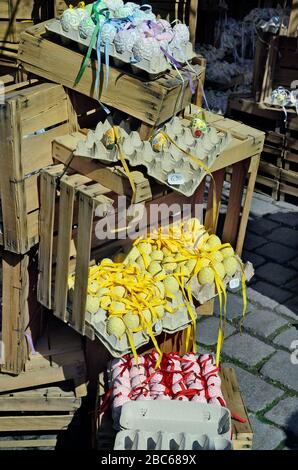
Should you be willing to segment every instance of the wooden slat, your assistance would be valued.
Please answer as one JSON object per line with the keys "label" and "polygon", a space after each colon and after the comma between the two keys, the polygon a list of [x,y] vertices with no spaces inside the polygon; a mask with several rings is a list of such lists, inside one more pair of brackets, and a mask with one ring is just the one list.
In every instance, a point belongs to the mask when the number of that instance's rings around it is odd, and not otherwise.
{"label": "wooden slat", "polygon": [[236,249],[236,253],[241,257],[242,251],[243,249],[246,232],[249,215],[253,196],[259,165],[260,159],[260,155],[256,155],[256,156],[252,158],[249,171],[249,180],[246,192],[241,218],[239,229],[237,237]]}
{"label": "wooden slat", "polygon": [[61,191],[60,195],[59,214],[58,244],[56,266],[56,282],[54,306],[55,314],[64,321],[66,320],[66,311],[68,287],[69,264],[70,254],[70,243],[72,232],[73,216],[74,204],[76,188],[85,183],[88,182],[88,178],[81,175],[76,175],[68,177],[63,177],[60,183],[60,187]]}
{"label": "wooden slat", "polygon": [[223,232],[222,239],[222,243],[231,243],[232,247],[236,247],[237,241],[237,237],[240,221],[240,216],[242,204],[242,200],[247,172],[249,164],[249,161],[245,160],[237,163],[233,166],[233,171],[230,192],[228,205]]}
{"label": "wooden slat", "polygon": [[296,37],[298,34],[298,0],[292,0],[292,4],[290,18],[288,30],[288,36],[292,37]]}
{"label": "wooden slat", "polygon": [[77,410],[81,405],[81,400],[77,398],[73,397],[63,397],[53,398],[49,397],[39,398],[34,397],[20,398],[14,397],[4,398],[0,396],[0,412],[64,412],[69,412]]}
{"label": "wooden slat", "polygon": [[21,439],[16,440],[16,439],[9,440],[5,439],[7,440],[0,440],[0,449],[17,449],[15,448],[21,449],[39,447],[37,448],[46,447],[55,447],[57,443],[57,439]]}
{"label": "wooden slat", "polygon": [[45,431],[60,430],[67,429],[68,426],[74,419],[72,415],[68,415],[63,416],[59,415],[46,415],[42,416],[12,416],[6,417],[0,416],[0,428],[2,432],[29,431]]}
{"label": "wooden slat", "polygon": [[55,205],[56,197],[56,183],[55,178],[62,173],[64,166],[62,165],[56,165],[53,170],[49,167],[48,172],[42,172],[40,180],[40,197],[41,201],[40,208],[39,231],[40,236],[39,255],[39,270],[38,293],[38,299],[41,303],[43,305],[50,309],[51,309],[52,264],[53,240],[52,236],[54,228]]}
{"label": "wooden slat", "polygon": [[242,398],[236,375],[235,370],[230,368],[224,368],[221,373],[222,383],[222,391],[229,410],[242,418],[247,419],[244,424],[232,419],[233,439],[233,444],[234,450],[247,450],[252,448],[253,433],[246,408]]}
{"label": "wooden slat", "polygon": [[[175,108],[182,88],[181,80],[173,74],[157,80],[148,82],[141,80],[110,67],[109,85],[107,89],[103,86],[101,100],[106,104],[134,116],[142,121],[152,125],[161,123],[172,117]],[[43,23],[30,29],[30,31],[23,34],[20,44],[18,59],[24,64],[25,69],[50,80],[60,83],[69,88],[74,88],[74,82],[82,61],[82,54],[61,46],[42,37],[45,31],[45,24]],[[96,69],[96,62],[92,60],[77,87],[76,91],[95,98],[94,81]],[[181,104],[176,110],[176,114],[186,106],[185,99],[190,103],[191,93],[188,85],[184,94],[186,98],[181,100]],[[47,62],[41,59],[46,56]],[[106,69],[103,65],[103,74]]]}

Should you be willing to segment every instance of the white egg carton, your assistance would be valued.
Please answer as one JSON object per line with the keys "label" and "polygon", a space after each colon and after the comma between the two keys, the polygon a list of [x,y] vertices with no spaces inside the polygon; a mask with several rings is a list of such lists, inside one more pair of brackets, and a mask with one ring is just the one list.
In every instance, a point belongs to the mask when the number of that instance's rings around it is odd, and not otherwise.
{"label": "white egg carton", "polygon": [[[138,62],[132,62],[132,53],[128,52],[120,54],[116,51],[115,45],[111,42],[109,49],[109,56],[113,58],[116,67],[120,67],[130,65],[133,73],[141,72],[146,72],[152,79],[159,75],[164,73],[173,67],[172,66],[163,54],[151,56],[150,60],[144,59]],[[54,19],[46,25],[46,30],[60,36],[65,45],[69,44],[72,41],[78,44],[78,46],[82,52],[86,52],[90,44],[90,37],[83,39],[80,35],[78,30],[71,30],[67,32],[63,30],[59,19]],[[171,50],[171,55],[180,63],[184,63],[193,59],[196,55],[194,52],[192,44],[189,41],[187,44],[182,46],[181,49],[172,47]],[[101,53],[104,54],[105,48],[101,45]],[[93,49],[96,50],[96,44]]]}
{"label": "white egg carton", "polygon": [[[185,301],[181,292],[176,294],[176,298],[172,300],[171,308],[175,309],[181,304],[184,306],[179,308],[176,312],[172,314],[167,311],[162,319],[162,323],[163,331],[167,333],[172,334],[183,330],[192,323],[192,321],[185,305]],[[191,305],[192,310],[195,317],[196,315],[195,306]]]}
{"label": "white egg carton", "polygon": [[139,429],[143,431],[154,432],[158,431],[167,432],[177,429],[182,429],[183,432],[200,435],[201,434],[207,434],[216,437],[221,437],[229,439],[231,435],[231,415],[228,409],[220,406],[188,401],[167,400],[163,401],[157,400],[140,400],[136,401],[129,401],[123,405],[120,420],[120,429]]}
{"label": "white egg carton", "polygon": [[[126,402],[122,407],[120,418],[120,426],[121,430],[116,437],[114,449],[119,450],[232,450],[231,433],[231,417],[229,409],[218,406],[191,402],[147,400],[139,400]],[[183,432],[174,432],[180,428]]]}
{"label": "white egg carton", "polygon": [[161,432],[149,432],[137,430],[132,431],[124,430],[126,431],[121,431],[117,434],[114,446],[114,450],[139,450],[164,451],[168,450],[173,451],[196,451],[205,450],[214,451],[233,450],[232,442],[230,440],[218,437],[217,438],[211,437],[205,434],[202,435],[196,434]]}
{"label": "white egg carton", "polygon": [[[132,352],[128,338],[125,333],[120,339],[113,335],[109,335],[106,328],[106,315],[105,310],[101,309],[93,315],[86,313],[86,319],[93,328],[95,334],[98,338],[105,346],[109,351],[113,357],[121,357]],[[166,313],[162,320],[157,320],[152,326],[154,336],[157,336],[163,332],[173,334],[186,328],[192,321],[188,313],[182,294],[178,293],[176,299],[171,299],[168,303],[170,308],[174,309],[180,304],[184,305],[174,314]],[[141,331],[136,333],[132,333],[133,340],[136,348],[137,349],[146,344],[150,341],[150,337],[146,331]],[[195,310],[193,306],[194,315],[195,314]]]}
{"label": "white egg carton", "polygon": [[[144,165],[149,175],[161,183],[187,196],[192,196],[206,174],[205,170],[195,161],[186,155],[171,143],[168,149],[156,153],[149,141],[142,141],[138,133],[134,131],[129,134],[124,130],[120,128],[120,136],[122,140],[122,146],[125,157],[132,166]],[[211,167],[218,156],[230,141],[230,133],[217,131],[214,127],[209,127],[209,132],[199,139],[193,137],[191,129],[182,123],[181,118],[175,117],[162,128],[172,140],[182,149],[202,161],[207,167]],[[117,149],[108,150],[102,142],[103,136],[111,127],[108,121],[98,124],[94,132],[90,130],[85,139],[78,142],[75,155],[88,158],[97,159],[102,162],[115,163],[119,161]],[[174,178],[179,184],[171,184],[170,178]]]}
{"label": "white egg carton", "polygon": [[[203,304],[215,297],[217,294],[214,282],[212,285],[208,284],[202,286],[199,282],[197,276],[193,276],[190,280],[187,285],[190,283],[191,291],[194,298],[201,304]],[[230,285],[236,287],[241,286],[242,278],[242,271],[238,270],[233,277],[226,275],[224,279],[223,278],[223,283],[226,288]],[[250,281],[254,274],[254,269],[252,263],[248,262],[244,266],[244,271],[246,282]],[[241,258],[237,257],[239,260]]]}

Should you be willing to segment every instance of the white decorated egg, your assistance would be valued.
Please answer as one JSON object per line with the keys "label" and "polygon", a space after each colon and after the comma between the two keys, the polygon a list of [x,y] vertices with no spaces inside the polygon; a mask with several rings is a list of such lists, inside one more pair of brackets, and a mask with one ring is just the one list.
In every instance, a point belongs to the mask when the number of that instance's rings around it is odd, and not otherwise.
{"label": "white decorated egg", "polygon": [[116,49],[116,51],[120,54],[126,53],[127,52],[131,52],[133,48],[133,46],[137,38],[137,35],[134,29],[130,28],[128,29],[123,29],[119,31],[118,32],[115,36],[114,42]]}

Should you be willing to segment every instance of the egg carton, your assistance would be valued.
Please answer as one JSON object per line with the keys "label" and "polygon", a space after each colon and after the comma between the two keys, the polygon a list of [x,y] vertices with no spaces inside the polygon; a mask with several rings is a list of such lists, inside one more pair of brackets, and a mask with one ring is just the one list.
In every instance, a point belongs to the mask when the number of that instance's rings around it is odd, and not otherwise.
{"label": "egg carton", "polygon": [[209,436],[218,437],[229,439],[231,435],[231,415],[228,409],[220,406],[201,403],[172,400],[161,401],[157,400],[141,400],[137,401],[129,401],[123,405],[120,420],[120,429],[127,430],[138,429],[143,431],[152,432],[160,431],[165,432],[175,429],[183,429],[184,433],[197,434],[195,435],[206,434]]}
{"label": "egg carton", "polygon": [[[86,319],[93,328],[95,334],[98,338],[105,346],[109,351],[113,357],[122,357],[123,355],[131,353],[131,348],[126,333],[120,339],[113,335],[109,335],[106,328],[106,315],[105,310],[100,309],[97,313],[92,315],[87,313]],[[166,313],[162,320],[157,320],[152,326],[153,335],[157,336],[163,332],[161,331],[172,334],[185,329],[191,322],[182,294],[178,293],[176,299],[172,299],[167,303],[171,309],[175,309],[178,305],[182,304],[178,311],[173,314]],[[135,347],[138,349],[150,341],[150,337],[146,331],[141,331],[132,334]]]}
{"label": "egg carton", "polygon": [[[192,323],[190,316],[185,306],[185,301],[181,292],[176,294],[176,298],[172,300],[171,308],[175,309],[181,304],[184,306],[179,308],[176,312],[172,314],[167,311],[162,319],[162,323],[163,331],[167,333],[172,334],[183,330]],[[191,305],[192,310],[195,317],[196,315],[195,306]]]}
{"label": "egg carton", "polygon": [[[215,297],[217,294],[214,282],[212,285],[208,284],[202,286],[199,282],[197,276],[193,276],[187,284],[187,286],[190,282],[191,291],[194,298],[201,304],[203,304]],[[223,283],[226,288],[229,286],[232,288],[236,288],[241,286],[242,278],[242,271],[238,270],[233,277],[226,275],[224,279],[223,278]],[[254,271],[252,263],[248,262],[244,265],[244,271],[245,277],[247,282],[250,281],[254,274]],[[240,260],[241,262],[240,258],[236,257]]]}
{"label": "egg carton", "polygon": [[[149,141],[142,141],[138,132],[132,131],[129,135],[124,129],[120,128],[120,136],[122,140],[122,146],[125,157],[132,166],[145,165],[148,174],[164,185],[176,190],[186,196],[192,196],[206,174],[205,170],[195,161],[187,156],[172,143],[166,149],[159,152],[154,151]],[[199,139],[193,137],[191,129],[183,124],[180,118],[175,117],[162,128],[174,142],[182,149],[200,160],[208,167],[212,167],[213,163],[229,142],[231,137],[229,133],[218,131],[213,127],[209,127],[209,131]],[[105,133],[112,126],[106,121],[98,124],[95,131],[89,131],[85,140],[80,140],[77,145],[75,155],[82,157],[97,159],[102,162],[115,163],[119,161],[117,149],[108,150],[102,142]]]}
{"label": "egg carton", "polygon": [[217,450],[233,450],[232,442],[228,439],[211,437],[205,434],[201,435],[197,434],[178,433],[160,432],[149,432],[137,430],[131,431],[125,430],[127,431],[122,431],[117,434],[114,446],[114,450],[146,450],[157,451],[161,450],[180,451],[190,450],[193,451],[208,450],[212,451]]}
{"label": "egg carton", "polygon": [[[109,49],[109,56],[113,58],[115,67],[130,66],[133,73],[144,72],[148,74],[150,79],[154,79],[158,75],[166,73],[172,66],[163,54],[155,55],[149,59],[144,59],[138,62],[132,62],[132,53],[128,52],[120,54],[116,51],[114,43],[111,43]],[[60,36],[63,43],[67,45],[73,42],[77,43],[80,50],[85,53],[90,44],[90,38],[83,39],[80,35],[78,30],[71,30],[67,32],[63,30],[59,19],[55,19],[46,25],[46,30]],[[180,63],[184,63],[193,59],[196,55],[194,52],[191,42],[181,46],[181,48],[171,48],[171,55]],[[104,54],[105,50],[104,46],[100,46],[101,53]],[[96,44],[93,49],[96,50]]]}

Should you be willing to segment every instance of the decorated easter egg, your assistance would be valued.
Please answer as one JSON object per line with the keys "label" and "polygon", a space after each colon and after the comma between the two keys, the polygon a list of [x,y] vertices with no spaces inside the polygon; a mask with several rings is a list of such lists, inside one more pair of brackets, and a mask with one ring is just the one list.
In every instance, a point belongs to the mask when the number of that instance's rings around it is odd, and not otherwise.
{"label": "decorated easter egg", "polygon": [[115,149],[114,148],[116,144],[116,138],[115,133],[113,128],[109,128],[105,133],[102,139],[102,142],[105,147],[109,150]]}
{"label": "decorated easter egg", "polygon": [[163,306],[161,305],[159,306],[158,306],[155,308],[158,318],[160,318],[160,319],[164,317],[165,313],[165,310]]}
{"label": "decorated easter egg", "polygon": [[179,284],[177,280],[172,276],[168,276],[164,281],[164,284],[166,293],[174,295],[175,294],[179,291]]}
{"label": "decorated easter egg", "polygon": [[109,23],[104,23],[101,29],[101,41],[104,46],[107,43],[111,43],[114,41],[117,31],[116,27],[113,24]]}
{"label": "decorated easter egg", "polygon": [[140,251],[140,252],[144,252],[146,255],[150,255],[152,252],[152,245],[150,243],[142,242],[143,243],[139,243],[138,247]]}
{"label": "decorated easter egg", "polygon": [[154,21],[156,20],[156,16],[152,11],[152,7],[149,6],[147,7],[144,6],[134,12],[133,17],[134,24],[137,25],[141,24],[144,21]]}
{"label": "decorated easter egg", "polygon": [[231,247],[227,247],[220,250],[220,251],[222,255],[224,258],[228,258],[234,255],[234,249]]}
{"label": "decorated easter egg", "polygon": [[224,259],[223,262],[224,267],[228,276],[234,276],[236,272],[239,268],[239,264],[236,258],[233,256],[234,257],[229,257]]}
{"label": "decorated easter egg", "polygon": [[190,34],[189,29],[186,25],[182,23],[177,23],[173,28],[174,36],[174,40],[175,42],[183,45],[184,44],[188,43],[190,40]]}
{"label": "decorated easter egg", "polygon": [[153,150],[156,152],[161,152],[168,148],[169,146],[169,142],[165,135],[161,134],[163,133],[157,133],[153,138],[151,143],[152,145]]}
{"label": "decorated easter egg", "polygon": [[191,128],[193,135],[195,138],[199,138],[206,134],[208,132],[208,128],[206,122],[199,116],[201,115],[195,115],[192,120],[191,124]]}
{"label": "decorated easter egg", "polygon": [[222,253],[219,251],[215,251],[215,252],[210,254],[211,261],[217,263],[221,263],[223,260],[224,259]]}
{"label": "decorated easter egg", "polygon": [[126,256],[124,253],[120,253],[118,254],[113,257],[113,261],[116,263],[121,263],[125,260]]}
{"label": "decorated easter egg", "polygon": [[79,25],[83,18],[80,14],[77,14],[77,9],[76,9],[72,7],[64,11],[60,20],[63,30],[67,32],[71,30],[77,30],[79,26]]}
{"label": "decorated easter egg", "polygon": [[162,261],[164,257],[163,251],[154,249],[151,254],[151,257],[152,261]]}
{"label": "decorated easter egg", "polygon": [[132,2],[127,2],[126,4],[115,10],[114,9],[114,14],[115,18],[125,18],[134,14],[134,12],[140,8],[140,6]]}
{"label": "decorated easter egg", "polygon": [[219,262],[213,264],[213,267],[215,271],[220,277],[221,279],[225,279],[224,278],[226,274],[225,268],[223,263]]}
{"label": "decorated easter egg", "polygon": [[152,58],[162,54],[158,41],[153,37],[146,37],[140,34],[136,39],[133,46],[132,50],[134,57],[136,61],[147,60],[152,60]]}
{"label": "decorated easter egg", "polygon": [[91,37],[93,33],[95,28],[95,24],[91,17],[89,16],[85,16],[80,23],[78,29],[79,29],[79,33],[81,38],[86,39],[89,37]]}
{"label": "decorated easter egg", "polygon": [[124,323],[122,319],[114,316],[109,318],[106,325],[108,335],[113,335],[120,339],[124,335],[126,328]]}
{"label": "decorated easter egg", "polygon": [[116,286],[111,289],[111,294],[117,297],[121,297],[120,298],[124,297],[126,291],[125,287],[121,286]]}
{"label": "decorated easter egg", "polygon": [[160,273],[162,269],[160,263],[156,261],[152,261],[149,266],[148,270],[151,275],[154,276],[159,273]]}
{"label": "decorated easter egg", "polygon": [[214,273],[211,267],[205,267],[201,269],[198,276],[198,279],[201,285],[212,284],[214,281]]}
{"label": "decorated easter egg", "polygon": [[165,295],[165,288],[163,282],[159,281],[155,283],[155,284],[158,289],[159,293],[159,297],[162,299],[164,299]]}
{"label": "decorated easter egg", "polygon": [[98,312],[100,305],[99,299],[96,297],[95,297],[88,295],[87,298],[86,306],[86,310],[91,314],[95,314]]}
{"label": "decorated easter egg", "polygon": [[112,301],[109,308],[110,310],[110,312],[114,313],[121,314],[125,313],[126,309],[125,303],[116,301]]}
{"label": "decorated easter egg", "polygon": [[110,296],[106,295],[105,295],[100,298],[100,304],[101,308],[104,308],[102,309],[107,310],[111,304],[112,301]]}
{"label": "decorated easter egg", "polygon": [[132,51],[134,44],[135,43],[137,39],[137,34],[134,28],[129,28],[127,29],[123,29],[117,32],[116,36],[115,34],[114,42],[117,53],[121,54],[125,53],[129,53]]}
{"label": "decorated easter egg", "polygon": [[125,324],[130,330],[134,330],[138,328],[140,323],[139,318],[140,317],[136,314],[132,314],[134,313],[130,312],[125,315],[124,314],[123,320]]}
{"label": "decorated easter egg", "polygon": [[144,318],[147,323],[151,323],[152,319],[152,317],[151,313],[149,309],[144,309],[146,310],[143,310],[142,314]]}
{"label": "decorated easter egg", "polygon": [[103,0],[103,5],[104,3],[105,7],[112,11],[114,11],[120,9],[124,4],[123,0]]}
{"label": "decorated easter egg", "polygon": [[213,235],[210,236],[207,243],[208,243],[209,249],[211,250],[220,248],[221,244],[221,241],[219,237],[213,234]]}

